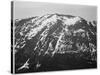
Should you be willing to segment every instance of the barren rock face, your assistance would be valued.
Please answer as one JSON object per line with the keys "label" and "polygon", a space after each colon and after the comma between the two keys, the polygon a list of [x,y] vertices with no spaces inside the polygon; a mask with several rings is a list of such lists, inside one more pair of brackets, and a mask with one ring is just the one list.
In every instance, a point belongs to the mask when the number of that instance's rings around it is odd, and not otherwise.
{"label": "barren rock face", "polygon": [[58,70],[75,69],[88,68],[92,68],[96,67],[96,23],[95,21],[91,22],[88,22],[84,19],[80,17],[76,16],[67,15],[57,14],[49,14],[39,17],[34,17],[26,19],[18,20],[15,21],[15,41],[14,45],[15,49],[15,64],[16,72],[30,72],[45,71]]}

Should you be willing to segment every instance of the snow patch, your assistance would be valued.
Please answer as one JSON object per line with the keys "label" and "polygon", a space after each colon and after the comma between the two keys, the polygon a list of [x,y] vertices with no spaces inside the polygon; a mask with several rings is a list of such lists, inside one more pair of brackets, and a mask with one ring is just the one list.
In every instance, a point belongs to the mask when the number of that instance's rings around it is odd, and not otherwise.
{"label": "snow patch", "polygon": [[55,23],[57,20],[57,16],[56,15],[52,16],[51,18],[49,18],[42,22],[42,25],[46,25],[48,23]]}
{"label": "snow patch", "polygon": [[81,20],[79,17],[70,18],[64,17],[63,18],[64,20],[63,21],[65,25],[73,25],[77,22]]}
{"label": "snow patch", "polygon": [[79,30],[74,31],[74,33],[83,32],[85,32],[85,30],[81,29],[77,29]]}
{"label": "snow patch", "polygon": [[63,31],[60,35],[55,47],[55,49],[52,53],[52,56],[57,52],[59,48],[60,42],[64,34]]}
{"label": "snow patch", "polygon": [[28,61],[29,63],[29,58],[24,65],[17,69],[19,70],[24,69],[24,68],[29,69],[28,65],[29,65]]}

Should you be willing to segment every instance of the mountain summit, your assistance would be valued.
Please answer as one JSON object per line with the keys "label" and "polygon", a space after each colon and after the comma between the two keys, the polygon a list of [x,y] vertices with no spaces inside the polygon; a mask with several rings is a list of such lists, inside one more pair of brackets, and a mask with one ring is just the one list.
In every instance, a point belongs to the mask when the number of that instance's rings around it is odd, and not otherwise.
{"label": "mountain summit", "polygon": [[17,20],[15,22],[15,41],[14,45],[15,49],[15,64],[16,72],[24,72],[22,71],[30,72],[45,71],[58,70],[62,69],[60,70],[83,68],[89,68],[96,67],[96,27],[96,21],[90,22],[89,22],[82,18],[78,16],[67,15],[59,14],[55,13],[57,14],[47,14],[43,16],[38,16],[25,19]]}

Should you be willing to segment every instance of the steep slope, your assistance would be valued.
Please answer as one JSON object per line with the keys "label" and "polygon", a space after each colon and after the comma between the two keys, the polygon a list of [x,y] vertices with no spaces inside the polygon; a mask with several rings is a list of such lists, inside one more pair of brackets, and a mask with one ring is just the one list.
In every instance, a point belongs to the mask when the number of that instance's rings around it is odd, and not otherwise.
{"label": "steep slope", "polygon": [[96,23],[95,21],[91,22],[87,22],[86,20],[80,17],[76,16],[67,15],[59,14],[49,14],[39,17],[34,17],[26,19],[15,21],[15,61],[16,72],[28,72],[43,71],[69,69],[79,68],[83,68],[96,67]]}

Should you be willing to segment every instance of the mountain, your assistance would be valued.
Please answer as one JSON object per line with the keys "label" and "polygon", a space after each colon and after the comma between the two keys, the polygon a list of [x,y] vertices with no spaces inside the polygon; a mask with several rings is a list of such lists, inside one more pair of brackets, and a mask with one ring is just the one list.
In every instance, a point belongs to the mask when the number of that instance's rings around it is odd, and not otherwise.
{"label": "mountain", "polygon": [[55,13],[57,14],[45,14],[47,15],[33,17],[19,20],[15,20],[15,36],[14,43],[15,51],[14,49],[15,55],[15,69],[16,73],[29,72],[47,71],[62,70],[73,69],[92,68],[96,68],[97,58],[97,52],[96,47],[97,49],[96,35],[97,37],[96,30],[96,21],[90,22],[89,22],[82,18],[78,16],[67,15],[59,14]]}

